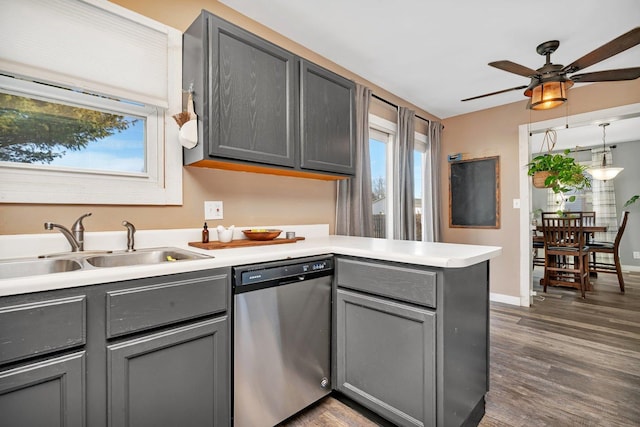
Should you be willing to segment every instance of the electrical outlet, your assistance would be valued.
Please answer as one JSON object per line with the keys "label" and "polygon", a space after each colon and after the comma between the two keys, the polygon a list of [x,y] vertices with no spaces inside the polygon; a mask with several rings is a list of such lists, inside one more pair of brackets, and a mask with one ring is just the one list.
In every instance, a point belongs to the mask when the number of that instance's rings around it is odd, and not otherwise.
{"label": "electrical outlet", "polygon": [[640,251],[634,251],[633,254],[633,258],[636,259],[640,259]]}
{"label": "electrical outlet", "polygon": [[216,220],[223,219],[223,201],[204,201],[204,212],[205,220]]}

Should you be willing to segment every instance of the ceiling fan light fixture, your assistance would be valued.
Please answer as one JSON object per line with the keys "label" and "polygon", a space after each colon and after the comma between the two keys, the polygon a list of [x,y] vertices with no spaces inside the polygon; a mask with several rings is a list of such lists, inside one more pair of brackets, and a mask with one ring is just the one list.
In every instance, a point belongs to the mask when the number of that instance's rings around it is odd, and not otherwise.
{"label": "ceiling fan light fixture", "polygon": [[532,88],[531,93],[531,100],[530,109],[535,110],[546,110],[555,108],[567,101],[567,89],[571,87],[573,82],[564,79],[559,81],[551,81],[543,82]]}
{"label": "ceiling fan light fixture", "polygon": [[589,168],[585,171],[588,173],[595,179],[605,181],[610,180],[616,177],[623,169],[619,167],[611,167],[607,166],[606,157],[606,148],[605,144],[606,128],[610,123],[602,123],[598,126],[601,126],[603,130],[603,152],[602,163],[600,167],[595,167]]}

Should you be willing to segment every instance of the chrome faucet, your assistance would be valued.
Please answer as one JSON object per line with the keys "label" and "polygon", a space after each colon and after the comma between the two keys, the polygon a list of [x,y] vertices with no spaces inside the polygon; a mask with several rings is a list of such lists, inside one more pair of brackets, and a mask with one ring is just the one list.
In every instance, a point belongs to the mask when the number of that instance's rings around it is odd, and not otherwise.
{"label": "chrome faucet", "polygon": [[135,251],[134,244],[134,235],[136,231],[136,230],[135,226],[131,223],[125,220],[121,224],[127,228],[127,252],[131,252]]}
{"label": "chrome faucet", "polygon": [[66,237],[68,241],[71,246],[73,252],[84,251],[84,232],[85,230],[82,221],[84,218],[93,215],[90,213],[86,213],[76,220],[71,229],[71,231],[65,227],[61,225],[50,222],[45,222],[43,227],[47,230],[52,230],[56,228]]}

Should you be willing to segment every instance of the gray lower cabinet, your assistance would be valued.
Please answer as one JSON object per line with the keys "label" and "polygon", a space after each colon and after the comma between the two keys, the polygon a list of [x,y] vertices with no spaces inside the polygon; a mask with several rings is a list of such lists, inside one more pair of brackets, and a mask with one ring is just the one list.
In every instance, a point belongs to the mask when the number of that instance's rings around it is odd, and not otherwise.
{"label": "gray lower cabinet", "polygon": [[337,354],[336,361],[338,390],[359,403],[369,407],[397,425],[410,426],[435,425],[435,379],[435,313],[436,312],[338,288],[337,295]]}
{"label": "gray lower cabinet", "polygon": [[334,320],[334,343],[336,355],[333,361],[335,387],[340,392],[399,426],[458,426],[477,425],[484,413],[484,397],[489,385],[489,261],[462,268],[434,268],[343,256],[336,258],[334,299],[337,303]]}
{"label": "gray lower cabinet", "polygon": [[279,174],[302,175],[309,174],[354,175],[355,106],[355,83],[305,60],[284,49],[204,10],[183,35],[183,89],[192,88],[195,110],[198,116],[199,143],[193,148],[183,150],[184,164],[196,166],[241,169],[240,165],[249,165],[251,171],[263,171],[276,168]]}
{"label": "gray lower cabinet", "polygon": [[29,294],[0,297],[0,426],[89,426],[93,427],[146,426],[225,426],[230,424],[231,403],[230,388],[230,325],[227,312],[231,299],[229,267]]}
{"label": "gray lower cabinet", "polygon": [[109,426],[149,427],[166,426],[223,426],[228,424],[226,368],[228,369],[226,350],[227,332],[227,317],[225,316],[108,346],[108,376]]}
{"label": "gray lower cabinet", "polygon": [[[0,298],[0,423],[3,427],[24,426],[86,426],[86,354],[84,350],[87,341],[86,330],[86,307],[87,297],[84,292],[76,290],[72,295],[49,294],[43,297],[17,298]],[[67,352],[62,357],[56,354]]]}
{"label": "gray lower cabinet", "polygon": [[78,427],[86,425],[85,416],[86,401],[85,380],[85,365],[86,353],[82,351],[29,364],[0,372],[0,424],[4,427],[63,427]]}

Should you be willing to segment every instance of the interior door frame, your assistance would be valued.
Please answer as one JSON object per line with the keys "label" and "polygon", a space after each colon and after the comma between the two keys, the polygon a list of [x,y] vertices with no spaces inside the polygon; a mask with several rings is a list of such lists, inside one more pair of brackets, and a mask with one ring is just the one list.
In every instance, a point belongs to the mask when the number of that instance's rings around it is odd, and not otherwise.
{"label": "interior door frame", "polygon": [[563,129],[568,122],[570,127],[592,125],[603,122],[623,119],[640,115],[640,102],[627,105],[556,118],[548,120],[519,125],[519,165],[523,165],[519,169],[519,182],[520,212],[519,222],[520,244],[519,250],[520,254],[520,306],[530,306],[531,298],[534,294],[532,287],[532,271],[531,267],[532,245],[532,235],[530,231],[530,214],[532,207],[532,184],[527,174],[527,168],[523,166],[529,163],[531,154],[530,141],[530,134],[543,132],[547,129]]}

